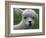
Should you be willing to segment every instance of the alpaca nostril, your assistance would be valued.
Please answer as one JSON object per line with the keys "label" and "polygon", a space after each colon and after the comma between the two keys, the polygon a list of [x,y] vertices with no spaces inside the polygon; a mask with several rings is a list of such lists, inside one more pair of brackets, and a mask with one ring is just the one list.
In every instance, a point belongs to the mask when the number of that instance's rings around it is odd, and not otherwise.
{"label": "alpaca nostril", "polygon": [[31,21],[28,22],[31,23]]}
{"label": "alpaca nostril", "polygon": [[31,21],[29,21],[29,26],[32,26]]}

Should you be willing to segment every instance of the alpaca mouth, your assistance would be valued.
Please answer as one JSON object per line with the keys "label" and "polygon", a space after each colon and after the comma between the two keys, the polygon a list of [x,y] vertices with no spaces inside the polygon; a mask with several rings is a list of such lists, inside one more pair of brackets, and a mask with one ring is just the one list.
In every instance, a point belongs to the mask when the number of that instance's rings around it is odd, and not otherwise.
{"label": "alpaca mouth", "polygon": [[29,22],[29,26],[32,26],[31,22],[30,24]]}

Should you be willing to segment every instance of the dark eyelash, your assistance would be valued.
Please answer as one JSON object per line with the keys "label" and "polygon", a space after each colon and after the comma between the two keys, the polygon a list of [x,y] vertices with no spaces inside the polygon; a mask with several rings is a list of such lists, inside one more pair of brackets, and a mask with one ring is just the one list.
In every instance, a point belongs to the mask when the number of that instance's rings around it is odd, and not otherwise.
{"label": "dark eyelash", "polygon": [[25,20],[27,17],[24,17]]}

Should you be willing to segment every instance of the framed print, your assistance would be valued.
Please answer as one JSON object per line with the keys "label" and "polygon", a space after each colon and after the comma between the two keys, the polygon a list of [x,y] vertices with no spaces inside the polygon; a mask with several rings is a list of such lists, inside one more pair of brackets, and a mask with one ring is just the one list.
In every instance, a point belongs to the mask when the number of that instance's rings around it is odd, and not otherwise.
{"label": "framed print", "polygon": [[5,36],[7,37],[11,37],[24,36],[29,36],[40,35],[44,35],[45,33],[45,4],[43,3],[35,3],[31,2],[33,3],[29,2],[24,2],[10,1],[5,1]]}

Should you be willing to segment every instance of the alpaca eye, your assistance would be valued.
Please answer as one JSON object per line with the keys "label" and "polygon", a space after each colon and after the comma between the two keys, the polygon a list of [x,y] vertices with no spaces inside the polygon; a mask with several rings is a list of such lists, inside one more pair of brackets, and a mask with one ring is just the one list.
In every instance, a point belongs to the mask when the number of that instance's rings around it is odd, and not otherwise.
{"label": "alpaca eye", "polygon": [[25,20],[27,17],[24,17]]}

